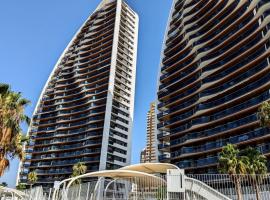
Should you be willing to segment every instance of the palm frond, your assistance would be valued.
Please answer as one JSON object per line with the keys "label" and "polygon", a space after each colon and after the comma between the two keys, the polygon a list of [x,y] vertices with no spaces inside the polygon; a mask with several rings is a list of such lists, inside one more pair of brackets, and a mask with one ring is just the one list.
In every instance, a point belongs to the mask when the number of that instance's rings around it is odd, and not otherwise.
{"label": "palm frond", "polygon": [[8,168],[9,170],[10,164],[10,163],[8,159],[4,157],[4,159],[3,157],[0,161],[0,175],[1,177]]}
{"label": "palm frond", "polygon": [[0,177],[4,173],[5,169],[8,169],[9,163],[9,159],[13,159],[14,157],[18,157],[19,159],[23,159],[24,155],[23,151],[22,144],[26,139],[22,137],[22,133],[21,124],[23,122],[30,123],[30,118],[24,114],[24,110],[27,105],[29,105],[30,101],[22,97],[22,94],[19,92],[15,92],[11,90],[9,85],[0,83],[0,143],[1,147],[0,156],[1,160],[0,161]]}
{"label": "palm frond", "polygon": [[5,94],[10,90],[10,86],[9,85],[4,83],[0,83],[0,95],[4,95]]}

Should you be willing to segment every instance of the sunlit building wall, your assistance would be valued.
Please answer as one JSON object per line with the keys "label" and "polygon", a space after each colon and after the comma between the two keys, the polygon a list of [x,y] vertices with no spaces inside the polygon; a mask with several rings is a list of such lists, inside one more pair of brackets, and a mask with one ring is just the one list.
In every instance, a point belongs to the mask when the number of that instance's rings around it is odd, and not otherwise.
{"label": "sunlit building wall", "polygon": [[32,140],[25,148],[26,158],[20,165],[18,182],[27,183],[27,174],[32,171],[36,172],[38,176],[37,185],[42,185],[50,188],[54,182],[70,177],[73,165],[79,162],[85,163],[88,172],[106,169],[114,169],[130,164],[131,154],[131,142],[134,106],[138,26],[138,16],[123,0],[103,0],[98,7],[82,26],[68,45],[55,66],[42,92],[34,113],[32,123],[28,134]]}
{"label": "sunlit building wall", "polygon": [[261,128],[256,114],[259,105],[264,101],[269,100],[270,78],[269,58],[270,54],[269,42],[270,36],[270,2],[265,0],[174,0],[167,27],[160,70],[158,96],[158,119],[159,161],[168,162],[175,164],[184,169],[189,173],[217,173],[218,156],[223,146],[229,143],[237,145],[240,149],[249,146],[257,147],[265,156],[270,156],[270,139],[269,130]]}

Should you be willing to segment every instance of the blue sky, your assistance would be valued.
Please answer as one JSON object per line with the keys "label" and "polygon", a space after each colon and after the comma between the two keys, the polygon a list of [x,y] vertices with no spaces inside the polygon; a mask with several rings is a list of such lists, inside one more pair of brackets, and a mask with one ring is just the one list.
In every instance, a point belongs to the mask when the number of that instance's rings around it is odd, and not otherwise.
{"label": "blue sky", "polygon": [[[11,0],[7,1],[0,1],[0,22],[1,26],[0,37],[0,82],[8,83],[12,86],[13,90],[22,92],[25,97],[31,100],[32,105],[28,107],[26,111],[29,116],[31,116],[41,91],[49,75],[62,52],[77,30],[98,5],[101,0],[48,0],[44,1],[30,0]],[[146,139],[146,115],[150,102],[156,99],[156,87],[161,48],[167,21],[172,0],[126,0],[129,4],[138,14],[140,18],[137,70],[135,109],[132,152],[132,163],[138,163],[140,150],[144,147]],[[0,182],[4,181],[8,182],[10,186],[14,186],[17,172],[18,161],[16,160],[11,163],[11,168],[4,176],[0,178]]]}

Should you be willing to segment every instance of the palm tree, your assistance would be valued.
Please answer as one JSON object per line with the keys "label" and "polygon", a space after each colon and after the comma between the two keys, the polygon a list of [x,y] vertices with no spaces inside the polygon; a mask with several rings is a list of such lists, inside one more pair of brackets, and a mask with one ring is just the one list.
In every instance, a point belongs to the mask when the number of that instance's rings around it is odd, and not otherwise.
{"label": "palm tree", "polygon": [[37,174],[35,171],[33,171],[29,173],[28,176],[28,180],[30,184],[32,190],[33,183],[34,185],[36,183],[38,179]]}
{"label": "palm tree", "polygon": [[245,156],[248,158],[248,162],[247,171],[250,176],[254,188],[256,193],[256,199],[258,200],[262,199],[260,197],[260,190],[259,186],[263,180],[267,172],[267,165],[266,167],[267,160],[265,156],[260,153],[261,152],[256,149],[251,147],[248,147],[242,152],[244,156]]}
{"label": "palm tree", "polygon": [[[73,171],[71,177],[75,177],[86,173],[87,169],[87,167],[84,162],[79,162],[75,164],[74,163],[72,170],[73,168]],[[73,183],[78,184],[80,183],[80,179],[78,179]]]}
{"label": "palm tree", "polygon": [[22,132],[22,130],[20,126],[22,122],[30,123],[30,119],[24,114],[24,110],[26,106],[30,103],[27,99],[22,98],[21,93],[11,91],[10,86],[6,84],[0,84],[0,176],[2,176],[5,170],[9,168],[10,163],[9,160],[15,158],[13,157],[17,157],[22,160],[24,156],[23,151],[23,146],[24,138]]}
{"label": "palm tree", "polygon": [[223,147],[221,154],[220,152],[219,163],[219,172],[229,174],[230,177],[235,186],[235,187],[237,194],[238,200],[242,200],[241,183],[241,176],[239,176],[247,173],[247,165],[248,161],[246,157],[242,156],[239,155],[239,150],[235,148],[235,146],[231,144],[227,144],[227,145]]}
{"label": "palm tree", "polygon": [[37,174],[35,171],[33,171],[29,173],[28,176],[28,181],[30,184],[30,200],[32,200],[32,189],[33,185],[37,182],[38,179]]}
{"label": "palm tree", "polygon": [[265,126],[270,127],[270,103],[268,101],[264,101],[266,102],[263,102],[260,106],[258,110],[257,115],[260,121],[261,125],[261,126]]}

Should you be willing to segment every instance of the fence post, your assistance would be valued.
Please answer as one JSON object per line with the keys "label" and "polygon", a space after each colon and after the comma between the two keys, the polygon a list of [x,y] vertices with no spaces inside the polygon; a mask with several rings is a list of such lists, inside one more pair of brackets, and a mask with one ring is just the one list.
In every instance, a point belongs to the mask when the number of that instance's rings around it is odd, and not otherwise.
{"label": "fence post", "polygon": [[79,185],[79,195],[78,193],[79,198],[77,199],[81,200],[81,182]]}
{"label": "fence post", "polygon": [[87,187],[86,199],[84,200],[88,200],[89,192],[90,186],[90,182],[88,182]]}
{"label": "fence post", "polygon": [[48,198],[48,200],[50,200],[51,196],[52,188],[50,188]]}
{"label": "fence post", "polygon": [[172,193],[176,195],[174,196],[180,198],[181,194],[184,196],[185,196],[185,179],[184,170],[178,169],[168,169],[167,172],[167,199],[169,200],[170,198],[170,194]]}

